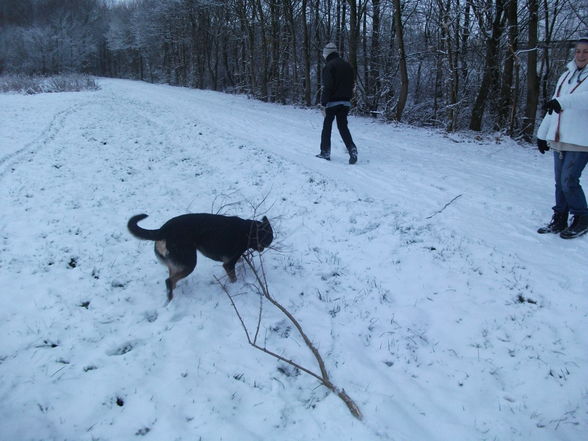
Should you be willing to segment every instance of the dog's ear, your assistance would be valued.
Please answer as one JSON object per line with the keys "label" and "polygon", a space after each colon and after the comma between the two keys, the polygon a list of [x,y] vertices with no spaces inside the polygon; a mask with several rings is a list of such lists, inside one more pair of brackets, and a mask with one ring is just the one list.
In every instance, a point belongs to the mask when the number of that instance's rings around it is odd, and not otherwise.
{"label": "dog's ear", "polygon": [[259,232],[261,233],[259,238],[261,247],[260,252],[264,248],[269,247],[273,240],[273,230],[268,219],[265,215],[262,219]]}

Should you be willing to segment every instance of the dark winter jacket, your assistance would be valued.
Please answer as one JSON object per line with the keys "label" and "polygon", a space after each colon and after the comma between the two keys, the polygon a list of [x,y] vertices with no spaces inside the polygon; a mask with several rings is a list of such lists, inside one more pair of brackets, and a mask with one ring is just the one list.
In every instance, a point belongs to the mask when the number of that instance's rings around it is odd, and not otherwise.
{"label": "dark winter jacket", "polygon": [[325,66],[322,73],[322,84],[321,105],[326,106],[327,102],[344,101],[350,101],[353,95],[355,75],[351,64],[344,60],[336,53],[332,53],[327,57]]}

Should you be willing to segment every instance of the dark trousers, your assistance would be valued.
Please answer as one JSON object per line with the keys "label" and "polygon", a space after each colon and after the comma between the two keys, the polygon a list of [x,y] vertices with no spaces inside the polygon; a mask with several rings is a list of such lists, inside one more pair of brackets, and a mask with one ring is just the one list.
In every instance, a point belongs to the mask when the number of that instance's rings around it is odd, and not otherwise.
{"label": "dark trousers", "polygon": [[347,117],[350,110],[350,106],[340,105],[326,108],[321,137],[321,153],[328,154],[330,155],[331,145],[331,136],[333,121],[336,119],[338,129],[342,139],[350,155],[353,151],[357,151],[348,127],[348,122]]}

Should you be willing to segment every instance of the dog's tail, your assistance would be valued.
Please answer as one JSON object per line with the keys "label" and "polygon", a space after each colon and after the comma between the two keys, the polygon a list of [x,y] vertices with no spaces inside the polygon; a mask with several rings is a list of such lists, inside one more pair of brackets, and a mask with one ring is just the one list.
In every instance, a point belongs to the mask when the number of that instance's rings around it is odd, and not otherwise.
{"label": "dog's tail", "polygon": [[140,239],[149,240],[155,241],[163,239],[160,230],[151,230],[143,229],[136,224],[149,216],[146,214],[140,214],[134,216],[130,218],[127,224],[128,229],[132,235]]}

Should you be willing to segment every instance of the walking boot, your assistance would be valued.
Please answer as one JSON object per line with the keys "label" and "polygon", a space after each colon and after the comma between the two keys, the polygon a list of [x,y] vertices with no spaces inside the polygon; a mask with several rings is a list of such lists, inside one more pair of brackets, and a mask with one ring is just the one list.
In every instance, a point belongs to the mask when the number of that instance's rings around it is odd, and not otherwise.
{"label": "walking boot", "polygon": [[551,222],[547,225],[538,229],[537,232],[540,234],[555,233],[559,233],[565,230],[568,226],[568,213],[562,213],[554,212]]}
{"label": "walking boot", "polygon": [[584,234],[588,233],[588,215],[574,215],[572,223],[570,226],[560,233],[560,237],[564,239],[570,239],[578,237]]}

